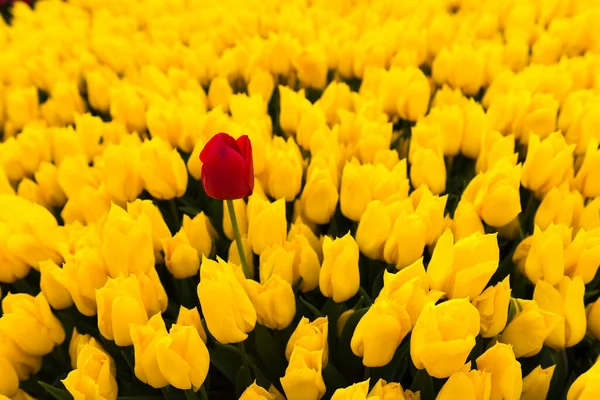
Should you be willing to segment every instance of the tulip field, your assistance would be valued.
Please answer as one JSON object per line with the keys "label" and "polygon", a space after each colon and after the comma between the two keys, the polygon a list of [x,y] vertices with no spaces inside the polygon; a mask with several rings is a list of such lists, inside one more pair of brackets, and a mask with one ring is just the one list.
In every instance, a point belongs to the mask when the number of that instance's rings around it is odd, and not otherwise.
{"label": "tulip field", "polygon": [[600,16],[599,0],[0,0],[0,400],[232,400],[600,400]]}

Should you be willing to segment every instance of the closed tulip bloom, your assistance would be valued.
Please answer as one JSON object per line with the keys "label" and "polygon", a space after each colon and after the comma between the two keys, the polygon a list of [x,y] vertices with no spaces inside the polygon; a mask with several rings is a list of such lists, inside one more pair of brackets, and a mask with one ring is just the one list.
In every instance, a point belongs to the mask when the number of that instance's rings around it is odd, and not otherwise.
{"label": "closed tulip bloom", "polygon": [[551,367],[545,368],[538,366],[530,372],[527,376],[523,378],[521,400],[543,400],[547,398],[547,396],[556,365],[552,365]]}
{"label": "closed tulip bloom", "polygon": [[205,331],[202,325],[199,313],[197,308],[188,309],[181,305],[179,312],[176,322],[177,325],[182,326],[192,326],[197,330],[200,337],[205,344],[207,340],[207,336]]}
{"label": "closed tulip bloom", "polygon": [[446,187],[446,167],[444,161],[443,154],[439,148],[428,148],[417,145],[411,158],[411,164],[410,175],[411,181],[414,187],[419,187],[423,185],[427,186],[434,194],[439,194],[445,191]]}
{"label": "closed tulip bloom", "polygon": [[396,92],[396,111],[401,118],[411,121],[416,121],[426,114],[431,96],[431,87],[427,78],[421,70],[415,67],[408,67],[402,71],[402,79],[401,84],[404,83],[402,90]]}
{"label": "closed tulip bloom", "polygon": [[284,199],[280,199],[272,203],[265,199],[256,196],[252,196],[249,201],[248,208],[248,238],[253,251],[259,255],[268,247],[275,244],[283,244],[285,241],[287,230],[285,203]]}
{"label": "closed tulip bloom", "polygon": [[[536,226],[530,242],[530,248],[524,260],[519,262],[522,270],[531,282],[535,284],[539,280],[544,280],[552,286],[558,284],[564,273],[565,264],[564,247],[564,243],[570,235],[570,230],[563,226],[551,224],[547,229],[543,231]],[[515,251],[513,260],[518,261],[519,252]],[[517,249],[524,246],[523,241]]]}
{"label": "closed tulip bloom", "polygon": [[268,103],[272,95],[275,86],[275,82],[272,74],[264,70],[261,69],[254,72],[250,78],[248,82],[247,90],[250,96],[260,95],[264,101]]}
{"label": "closed tulip bloom", "polygon": [[473,400],[490,400],[491,386],[492,381],[490,372],[486,371],[471,370],[468,362],[460,371],[453,373],[442,387],[435,400],[450,400],[458,398]]}
{"label": "closed tulip bloom", "polygon": [[280,380],[287,399],[290,400],[319,400],[325,393],[326,389],[322,374],[322,351],[310,351],[300,347],[295,347],[290,357],[289,363],[284,376]]}
{"label": "closed tulip bloom", "polygon": [[154,252],[155,256],[161,252],[162,248],[162,239],[168,238],[172,237],[170,231],[164,220],[163,216],[157,206],[153,204],[151,200],[146,200],[136,199],[136,200],[127,204],[127,213],[135,220],[147,218],[150,222],[150,233],[152,237]]}
{"label": "closed tulip bloom", "polygon": [[34,176],[39,189],[39,194],[44,203],[53,206],[59,207],[64,205],[67,199],[58,182],[58,169],[55,165],[48,162],[42,162],[39,167]]}
{"label": "closed tulip bloom", "polygon": [[600,391],[600,364],[597,360],[594,365],[588,370],[577,378],[572,384],[567,394],[567,400],[591,400],[595,399]]}
{"label": "closed tulip bloom", "polygon": [[266,155],[268,162],[267,170],[262,179],[269,194],[275,199],[284,198],[289,202],[294,200],[302,188],[303,162],[302,156],[296,143],[291,137],[286,141],[279,137],[274,137]]}
{"label": "closed tulip bloom", "polygon": [[491,391],[490,400],[500,400],[504,399],[511,400],[516,400],[520,399],[522,388],[522,373],[520,363],[516,360],[515,355],[510,345],[499,343],[495,344],[476,359],[477,369],[491,373]]}
{"label": "closed tulip bloom", "polygon": [[339,196],[335,181],[330,172],[326,170],[316,167],[309,173],[300,199],[306,218],[311,222],[318,224],[325,224],[329,222],[333,216],[338,202]]}
{"label": "closed tulip bloom", "polygon": [[[247,206],[243,199],[237,199],[233,201],[234,209],[236,217],[238,223],[238,227],[242,236],[246,235],[248,231],[248,227]],[[228,208],[226,200],[223,203],[223,230],[228,239],[234,240],[234,235]]]}
{"label": "closed tulip bloom", "polygon": [[130,273],[134,273],[141,272],[146,273],[153,267],[155,262],[153,246],[153,239],[151,233],[151,224],[149,218],[141,216],[135,220],[123,209],[113,203],[104,223],[102,234],[102,256],[108,268],[110,276],[115,278],[121,273],[126,276]]}
{"label": "closed tulip bloom", "polygon": [[129,132],[143,132],[146,128],[146,124],[145,113],[148,105],[139,92],[139,88],[130,83],[126,83],[118,86],[110,91],[110,108],[109,112],[113,120],[124,124]]}
{"label": "closed tulip bloom", "polygon": [[133,342],[135,361],[135,366],[134,371],[137,378],[141,381],[155,388],[161,388],[168,385],[169,381],[162,373],[158,364],[157,351],[157,345],[160,340],[168,335],[164,322],[159,312],[153,316],[144,324],[131,324],[130,329],[130,334]]}
{"label": "closed tulip bloom", "polygon": [[476,172],[479,173],[487,171],[496,165],[500,160],[507,159],[512,166],[517,164],[518,153],[515,153],[515,136],[512,134],[505,136],[498,131],[490,130],[491,131],[483,132],[480,151],[476,163]]}
{"label": "closed tulip bloom", "polygon": [[[253,279],[255,274],[254,261],[254,254],[249,244],[247,236],[242,236],[241,238],[242,244],[248,265],[249,270],[249,274],[248,278]],[[235,240],[230,243],[228,253],[228,257],[227,259],[228,263],[235,265],[241,265],[241,260],[237,244]]]}
{"label": "closed tulip bloom", "polygon": [[99,289],[96,293],[96,298],[98,306],[98,327],[101,334],[107,339],[112,340],[119,346],[128,346],[132,344],[129,328],[129,324],[144,324],[148,318],[142,297],[139,281],[135,275],[130,275],[126,278],[120,274],[117,278],[108,280],[103,288]]}
{"label": "closed tulip bloom", "polygon": [[415,208],[415,213],[423,219],[426,229],[426,243],[431,246],[435,244],[444,231],[446,222],[444,216],[448,195],[442,196],[435,195],[425,186],[421,186],[421,187],[413,191],[410,196],[411,199]]}
{"label": "closed tulip bloom", "polygon": [[401,400],[408,399],[408,397],[405,397],[405,393],[400,383],[394,382],[389,382],[389,383],[382,379],[378,380],[369,393],[367,397],[368,399],[389,400]]}
{"label": "closed tulip bloom", "polygon": [[574,225],[584,229],[587,231],[591,231],[596,229],[600,227],[600,198],[595,198],[587,203],[576,220]]}
{"label": "closed tulip bloom", "polygon": [[40,289],[48,301],[51,307],[55,309],[60,310],[67,308],[73,305],[73,300],[69,292],[63,284],[61,274],[61,269],[53,260],[48,260],[39,263],[39,269],[41,274],[40,285]]}
{"label": "closed tulip bloom", "polygon": [[190,244],[197,252],[199,257],[211,255],[213,244],[213,239],[216,235],[216,232],[208,217],[202,211],[193,218],[186,215],[183,216],[183,228],[189,240]]}
{"label": "closed tulip bloom", "polygon": [[458,205],[454,213],[454,219],[453,217],[451,228],[456,240],[460,240],[467,237],[478,233],[483,235],[485,232],[482,222],[473,204],[466,201],[461,201]]}
{"label": "closed tulip bloom", "polygon": [[103,164],[104,180],[106,184],[107,191],[113,200],[119,204],[123,205],[127,202],[135,200],[143,190],[144,184],[141,173],[141,160],[139,147],[132,145],[119,145],[109,144],[104,151],[101,159]]}
{"label": "closed tulip bloom", "polygon": [[77,360],[77,368],[70,372],[65,379],[61,381],[74,398],[94,398],[100,400],[116,400],[118,389],[114,373],[113,362],[109,355],[102,350],[94,346],[86,345],[79,353]]}
{"label": "closed tulip bloom", "polygon": [[600,169],[600,152],[598,148],[598,139],[593,139],[588,146],[582,164],[575,177],[575,186],[580,190],[584,197],[600,197],[600,176],[598,172]]}
{"label": "closed tulip bloom", "polygon": [[254,187],[254,172],[251,142],[246,134],[236,140],[226,133],[218,133],[209,140],[200,154],[200,158],[202,162],[202,183],[208,196],[222,200],[230,200],[243,198],[252,194]]}
{"label": "closed tulip bloom", "polygon": [[287,86],[279,85],[278,87],[280,95],[280,125],[284,132],[289,135],[297,131],[303,106],[307,102],[303,89],[297,92],[294,91]]}
{"label": "closed tulip bloom", "polygon": [[536,284],[533,296],[533,300],[537,302],[538,306],[543,310],[553,313],[562,317],[561,319],[545,341],[545,344],[559,350],[567,347],[571,347],[580,342],[585,335],[586,329],[586,319],[585,308],[583,300],[585,289],[583,281],[579,276],[572,279],[568,277],[563,277],[558,284],[554,287],[543,281],[539,280]]}
{"label": "closed tulip bloom", "polygon": [[352,337],[351,343],[351,347],[354,354],[363,358],[363,364],[367,367],[380,367],[388,364],[392,359],[394,354],[404,338],[411,329],[411,321],[404,305],[396,304],[394,302],[383,300],[375,303],[361,319],[357,325]]}
{"label": "closed tulip bloom", "polygon": [[319,283],[320,262],[316,253],[310,246],[307,239],[302,236],[298,236],[290,241],[285,242],[283,246],[276,244],[266,249],[260,256],[260,280],[263,284],[270,276],[274,274],[278,275],[294,286],[301,278],[300,289],[304,292],[309,291],[317,287]]}
{"label": "closed tulip bloom", "polygon": [[327,366],[329,353],[328,340],[328,331],[329,329],[327,317],[320,317],[311,322],[306,317],[302,317],[296,328],[290,337],[286,346],[285,353],[286,357],[289,361],[294,348],[297,347],[301,347],[309,351],[322,351],[322,356],[323,360],[322,365],[323,367]]}
{"label": "closed tulip bloom", "polygon": [[480,326],[480,318],[477,309],[469,303],[468,299],[453,299],[435,306],[433,302],[426,304],[413,329],[410,345],[411,359],[418,369],[426,369],[428,374],[437,378],[445,378],[460,370],[464,365],[467,358],[475,344],[475,337],[479,334]]}
{"label": "closed tulip bloom", "polygon": [[398,201],[390,202],[384,202],[377,200],[369,202],[358,224],[356,235],[356,241],[361,252],[371,259],[384,260],[384,247],[394,224],[395,218],[402,207],[402,203]]}
{"label": "closed tulip bloom", "polygon": [[443,48],[436,57],[432,65],[432,75],[435,82],[439,84],[447,82],[451,87],[460,88],[468,95],[475,95],[484,84],[485,76],[485,59],[484,55],[481,51],[477,51],[472,46],[462,45],[455,45],[449,48]]}
{"label": "closed tulip bloom", "polygon": [[544,230],[546,230],[550,224],[571,226],[577,223],[577,217],[584,211],[584,201],[580,192],[576,190],[570,191],[568,182],[565,182],[558,187],[552,188],[544,197],[536,212],[534,220],[534,224]]}
{"label": "closed tulip bloom", "polygon": [[0,356],[0,371],[2,374],[3,379],[0,382],[0,395],[5,396],[9,399],[16,395],[16,394],[19,389],[19,378],[13,366],[6,357]]}
{"label": "closed tulip bloom", "polygon": [[516,218],[521,211],[519,187],[520,187],[521,165],[513,166],[508,159],[502,159],[492,168],[485,173],[481,173],[469,182],[462,195],[461,201],[468,201],[472,203],[483,221],[487,224],[496,227],[502,227],[508,224]]}
{"label": "closed tulip bloom", "polygon": [[238,400],[276,400],[271,393],[265,389],[257,385],[255,380],[253,384],[248,387],[242,394]]}
{"label": "closed tulip bloom", "polygon": [[371,189],[374,171],[373,166],[369,164],[359,165],[357,160],[353,158],[353,162],[347,162],[343,170],[340,193],[340,208],[343,215],[354,221],[360,221],[363,214],[367,206],[372,201]]}
{"label": "closed tulip bloom", "polygon": [[400,211],[393,225],[392,230],[384,246],[384,258],[387,263],[396,265],[396,269],[401,269],[413,263],[421,257],[426,244],[426,227],[426,223],[422,217],[415,213],[409,213],[406,209]]}
{"label": "closed tulip bloom", "polygon": [[596,301],[588,305],[586,309],[587,325],[587,329],[596,339],[600,338],[600,300],[596,300]]}
{"label": "closed tulip bloom", "polygon": [[579,230],[570,244],[566,247],[564,252],[565,260],[565,275],[569,276],[572,278],[579,276],[583,279],[584,284],[588,284],[593,280],[600,265],[600,229],[596,228],[587,232],[584,228]]}
{"label": "closed tulip bloom", "polygon": [[319,44],[313,44],[304,48],[295,58],[292,63],[297,72],[299,81],[305,86],[320,89],[324,89],[327,83],[327,74],[328,70],[327,59],[327,54],[323,46]]}
{"label": "closed tulip bloom", "polygon": [[168,144],[161,139],[157,137],[143,143],[140,148],[141,156],[141,172],[145,187],[152,196],[158,199],[167,200],[182,196],[185,192],[188,178],[187,171],[185,164],[176,149],[171,149]]}
{"label": "closed tulip bloom", "polygon": [[340,303],[349,299],[357,293],[360,285],[360,277],[358,265],[359,257],[359,249],[353,237],[348,233],[344,237],[333,240],[326,236],[323,243],[323,250],[324,258],[319,277],[319,284],[321,292],[324,296],[332,298],[335,302]]}
{"label": "closed tulip bloom", "polygon": [[517,308],[517,314],[506,326],[499,338],[500,342],[512,345],[516,357],[530,357],[539,353],[550,334],[560,322],[561,318],[559,315],[541,309],[535,301],[529,300],[513,299]]}
{"label": "closed tulip bloom", "polygon": [[496,336],[504,329],[507,323],[511,291],[509,277],[506,278],[494,286],[490,286],[479,295],[472,300],[472,304],[478,309],[481,319],[481,328],[480,333],[483,338],[490,338]]}
{"label": "closed tulip bloom", "polygon": [[208,106],[212,109],[220,106],[226,113],[229,108],[229,98],[233,93],[232,89],[226,77],[217,77],[211,81],[208,93]]}
{"label": "closed tulip bloom", "polygon": [[200,271],[200,283],[198,287],[198,295],[208,329],[214,338],[223,344],[242,342],[247,338],[247,333],[254,329],[257,317],[255,309],[241,284],[236,277],[232,266],[220,259],[215,261],[203,258]]}
{"label": "closed tulip bloom", "polygon": [[37,374],[40,370],[42,365],[42,356],[37,356],[28,354],[21,349],[6,333],[2,332],[0,335],[0,369],[4,374],[1,376],[8,378],[6,382],[0,382],[0,394],[5,393],[2,388],[5,384],[4,388],[13,385],[10,376],[15,372],[18,381],[26,381],[33,375]]}
{"label": "closed tulip bloom", "polygon": [[499,250],[496,235],[492,234],[487,235],[475,234],[453,244],[453,236],[451,230],[447,230],[438,241],[434,250],[427,272],[432,289],[444,291],[450,299],[467,297],[472,299],[481,293],[498,267],[499,259]]}
{"label": "closed tulip bloom", "polygon": [[246,280],[245,284],[245,288],[252,303],[255,308],[258,322],[270,329],[282,330],[288,327],[292,321],[296,313],[296,305],[294,293],[292,287],[288,282],[278,275],[272,275],[262,284],[252,280]]}
{"label": "closed tulip bloom", "polygon": [[365,381],[353,384],[346,388],[341,388],[336,390],[331,398],[333,400],[358,400],[367,399],[369,388],[369,378]]}
{"label": "closed tulip bloom", "polygon": [[99,342],[89,334],[80,334],[74,327],[68,349],[72,369],[76,369],[78,364],[78,356],[85,347],[91,346],[103,351],[103,349]]}
{"label": "closed tulip bloom", "polygon": [[521,178],[523,186],[535,192],[547,193],[551,189],[558,186],[573,176],[573,157],[574,145],[567,145],[563,136],[560,132],[554,132],[542,141],[538,135],[532,135],[528,147],[527,156],[523,166],[522,178]]}
{"label": "closed tulip bloom", "polygon": [[36,88],[33,85],[28,87],[13,87],[7,90],[5,95],[6,97],[5,105],[6,109],[6,118],[5,129],[7,132],[8,136],[13,136],[9,133],[15,133],[21,130],[29,121],[38,119],[40,110],[39,109],[39,102]]}
{"label": "closed tulip bloom", "polygon": [[190,241],[183,227],[176,235],[171,238],[163,239],[163,246],[165,254],[165,262],[168,270],[176,279],[182,279],[193,276],[197,274],[200,266],[200,259],[197,251],[190,243]]}

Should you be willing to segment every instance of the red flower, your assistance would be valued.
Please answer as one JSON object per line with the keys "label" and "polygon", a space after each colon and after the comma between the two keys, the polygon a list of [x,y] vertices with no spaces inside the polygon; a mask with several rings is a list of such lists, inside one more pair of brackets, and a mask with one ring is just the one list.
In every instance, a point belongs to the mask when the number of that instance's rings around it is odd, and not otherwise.
{"label": "red flower", "polygon": [[252,194],[254,186],[254,174],[251,142],[246,134],[236,140],[226,133],[218,133],[207,142],[200,155],[200,159],[202,163],[201,178],[206,194],[211,197],[222,200],[232,200],[246,197]]}

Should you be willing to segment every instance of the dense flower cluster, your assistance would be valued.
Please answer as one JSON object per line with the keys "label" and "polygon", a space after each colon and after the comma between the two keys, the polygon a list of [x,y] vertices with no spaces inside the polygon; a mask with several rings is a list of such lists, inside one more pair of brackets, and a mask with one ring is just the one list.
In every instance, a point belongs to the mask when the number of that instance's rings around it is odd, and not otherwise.
{"label": "dense flower cluster", "polygon": [[600,4],[595,0],[142,0],[42,0],[4,5],[0,31],[0,399],[57,399],[178,398],[263,400],[524,399],[595,400],[600,390],[600,24]]}

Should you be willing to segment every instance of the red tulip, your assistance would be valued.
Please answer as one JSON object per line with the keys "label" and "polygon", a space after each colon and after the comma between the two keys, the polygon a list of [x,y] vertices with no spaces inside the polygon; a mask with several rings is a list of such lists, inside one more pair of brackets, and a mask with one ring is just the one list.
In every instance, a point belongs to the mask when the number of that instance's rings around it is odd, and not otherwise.
{"label": "red tulip", "polygon": [[223,200],[230,200],[243,198],[252,194],[254,186],[254,174],[251,142],[246,134],[236,140],[226,133],[218,133],[207,142],[200,155],[200,159],[202,163],[201,178],[206,194],[213,198]]}

